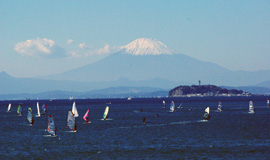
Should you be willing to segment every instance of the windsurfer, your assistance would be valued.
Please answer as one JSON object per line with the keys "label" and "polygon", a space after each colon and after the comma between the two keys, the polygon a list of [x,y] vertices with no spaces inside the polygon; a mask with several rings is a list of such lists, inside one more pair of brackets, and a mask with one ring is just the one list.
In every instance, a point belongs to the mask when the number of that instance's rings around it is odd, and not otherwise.
{"label": "windsurfer", "polygon": [[143,119],[143,123],[146,124],[146,121],[144,116]]}

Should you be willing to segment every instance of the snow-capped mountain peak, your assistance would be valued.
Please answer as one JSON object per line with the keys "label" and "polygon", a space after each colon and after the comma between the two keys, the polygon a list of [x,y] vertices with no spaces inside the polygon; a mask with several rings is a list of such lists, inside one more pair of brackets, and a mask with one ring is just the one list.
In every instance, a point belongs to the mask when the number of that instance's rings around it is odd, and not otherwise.
{"label": "snow-capped mountain peak", "polygon": [[171,54],[175,53],[173,50],[169,49],[166,45],[159,41],[154,39],[144,38],[139,38],[130,43],[122,48],[122,50],[129,54],[136,55],[154,55],[167,54]]}

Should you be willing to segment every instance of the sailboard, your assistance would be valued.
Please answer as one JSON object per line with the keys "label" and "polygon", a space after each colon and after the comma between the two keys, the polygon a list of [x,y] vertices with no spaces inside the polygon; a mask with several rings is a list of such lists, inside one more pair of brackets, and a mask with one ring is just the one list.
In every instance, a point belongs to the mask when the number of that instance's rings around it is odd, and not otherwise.
{"label": "sailboard", "polygon": [[221,112],[222,110],[222,105],[220,101],[218,102],[218,106],[217,110]]}
{"label": "sailboard", "polygon": [[69,110],[68,115],[67,122],[67,126],[71,131],[76,132],[77,131],[75,119],[74,115],[71,110],[70,112]]}
{"label": "sailboard", "polygon": [[89,111],[91,110],[88,109],[84,116],[83,117],[83,118],[85,121],[87,123],[91,123],[91,121],[89,122]]}
{"label": "sailboard", "polygon": [[103,115],[103,119],[106,120],[108,117],[109,107],[107,106],[105,110]]}
{"label": "sailboard", "polygon": [[209,120],[210,118],[210,108],[208,106],[205,110],[204,117],[205,120]]}
{"label": "sailboard", "polygon": [[172,101],[170,107],[170,112],[174,112],[175,110],[175,106],[174,101]]}
{"label": "sailboard", "polygon": [[22,116],[22,109],[19,103],[18,107],[17,112],[19,115],[20,116]]}
{"label": "sailboard", "polygon": [[270,107],[270,100],[268,98],[267,101],[267,106]]}
{"label": "sailboard", "polygon": [[34,123],[32,111],[33,110],[29,107],[28,109],[27,118],[28,123],[32,126]]}
{"label": "sailboard", "polygon": [[254,113],[254,106],[253,101],[249,101],[249,113]]}
{"label": "sailboard", "polygon": [[42,107],[43,113],[42,111],[41,116],[45,115],[47,112],[47,104],[43,104]]}
{"label": "sailboard", "polygon": [[36,117],[40,117],[41,116],[40,113],[39,102],[37,102],[37,113]]}
{"label": "sailboard", "polygon": [[52,136],[56,136],[56,129],[54,121],[52,115],[49,115],[48,118],[48,125],[47,129],[49,134]]}
{"label": "sailboard", "polygon": [[74,115],[74,117],[78,117],[79,115],[77,110],[75,100],[72,107],[72,112]]}
{"label": "sailboard", "polygon": [[8,106],[7,112],[10,112],[11,108],[11,102]]}
{"label": "sailboard", "polygon": [[166,108],[166,105],[164,99],[163,102],[163,108]]}

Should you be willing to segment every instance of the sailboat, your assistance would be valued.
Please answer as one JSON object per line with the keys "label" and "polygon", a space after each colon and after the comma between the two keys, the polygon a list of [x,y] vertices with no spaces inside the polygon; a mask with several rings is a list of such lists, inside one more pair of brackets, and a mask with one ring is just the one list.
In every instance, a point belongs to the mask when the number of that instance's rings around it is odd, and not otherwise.
{"label": "sailboat", "polygon": [[73,111],[69,111],[68,114],[67,122],[67,126],[71,131],[76,132],[77,131],[76,126],[75,118],[73,113],[71,112]]}
{"label": "sailboat", "polygon": [[254,113],[254,108],[253,101],[249,101],[249,113]]}
{"label": "sailboat", "polygon": [[11,102],[8,106],[7,112],[10,112],[11,108]]}
{"label": "sailboat", "polygon": [[18,112],[19,116],[22,116],[22,109],[20,105],[18,105],[17,114]]}
{"label": "sailboat", "polygon": [[75,100],[72,107],[72,112],[74,115],[74,117],[78,117],[79,115],[77,110]]}
{"label": "sailboat", "polygon": [[103,119],[106,120],[108,117],[109,107],[107,106],[105,110],[103,115]]}
{"label": "sailboat", "polygon": [[33,116],[32,111],[33,110],[29,107],[28,109],[27,120],[31,126],[34,124]]}
{"label": "sailboat", "polygon": [[42,115],[40,115],[39,102],[37,102],[37,113],[36,117],[40,117]]}
{"label": "sailboat", "polygon": [[205,120],[209,120],[210,118],[210,108],[208,106],[205,110],[204,117]]}
{"label": "sailboat", "polygon": [[48,118],[48,128],[47,126],[48,133],[52,135],[52,136],[56,136],[56,129],[52,115],[49,115]]}
{"label": "sailboat", "polygon": [[41,116],[45,115],[47,112],[47,104],[43,104],[42,107],[43,113],[42,111]]}
{"label": "sailboat", "polygon": [[221,112],[222,110],[222,105],[220,101],[218,102],[218,106],[217,110]]}
{"label": "sailboat", "polygon": [[270,107],[270,100],[268,98],[267,101],[267,106]]}
{"label": "sailboat", "polygon": [[85,121],[87,123],[91,123],[91,121],[89,122],[89,111],[91,110],[88,109],[84,116],[83,117],[83,118]]}
{"label": "sailboat", "polygon": [[174,112],[175,110],[175,106],[174,101],[172,101],[170,107],[170,112]]}
{"label": "sailboat", "polygon": [[166,105],[164,99],[163,102],[163,108],[166,108]]}

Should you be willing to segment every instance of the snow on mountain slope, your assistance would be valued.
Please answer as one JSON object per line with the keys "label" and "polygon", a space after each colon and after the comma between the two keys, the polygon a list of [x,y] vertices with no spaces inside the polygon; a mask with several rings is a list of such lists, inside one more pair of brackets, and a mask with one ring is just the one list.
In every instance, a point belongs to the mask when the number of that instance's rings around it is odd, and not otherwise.
{"label": "snow on mountain slope", "polygon": [[122,48],[122,52],[123,51],[128,54],[137,55],[154,55],[167,54],[171,54],[175,53],[173,50],[169,49],[166,45],[159,41],[153,39],[145,38],[139,38],[130,43]]}

